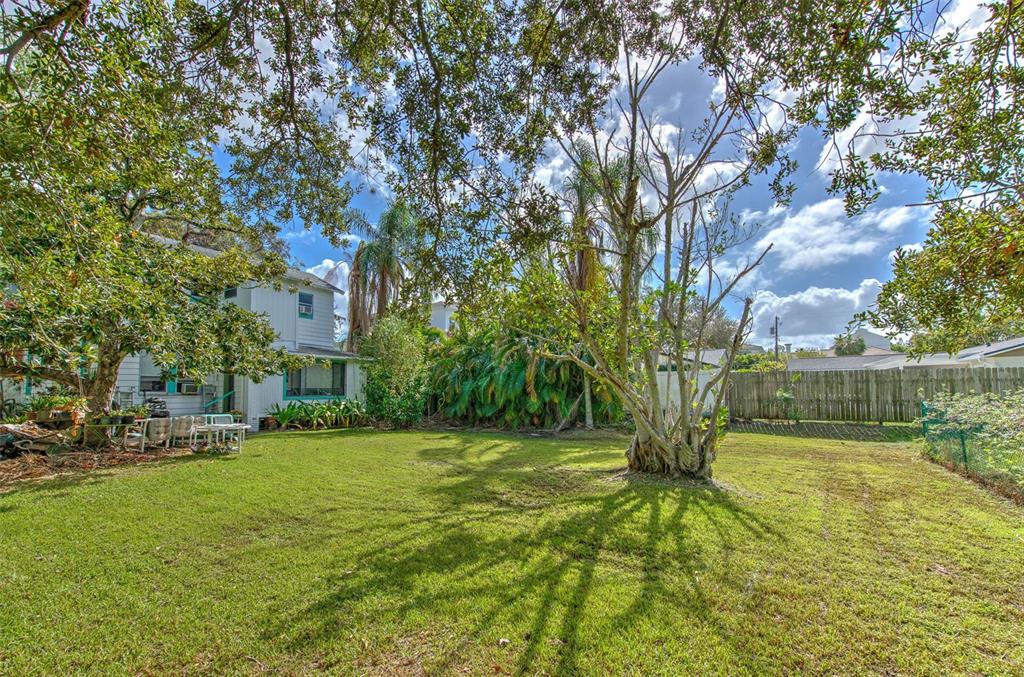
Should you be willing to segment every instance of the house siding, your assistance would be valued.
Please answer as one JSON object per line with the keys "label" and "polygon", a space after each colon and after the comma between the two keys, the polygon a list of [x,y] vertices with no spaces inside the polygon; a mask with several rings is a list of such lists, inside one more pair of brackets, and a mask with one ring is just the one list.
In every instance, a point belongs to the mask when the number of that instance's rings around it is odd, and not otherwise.
{"label": "house siding", "polygon": [[[319,348],[332,351],[336,349],[334,334],[334,293],[331,289],[309,285],[294,279],[286,279],[279,290],[263,286],[239,286],[235,297],[223,301],[259,313],[264,313],[277,334],[273,346],[299,352],[305,347]],[[140,384],[142,375],[158,374],[148,354],[141,353],[126,357],[119,369],[116,387],[115,404],[142,403],[146,397],[156,397],[165,400],[170,416],[197,415],[222,411],[220,399],[225,394],[223,374],[211,374],[206,381],[206,394],[193,395],[150,391],[143,394]],[[245,421],[256,428],[260,417],[276,404],[284,403],[284,376],[278,374],[268,376],[258,384],[244,377],[236,377],[234,385],[234,407],[244,413]],[[346,360],[346,398],[362,399],[365,379],[363,369],[356,360]],[[310,320],[298,316],[298,295],[299,291],[313,295],[314,313]],[[22,386],[7,380],[5,384],[5,396],[25,400]],[[205,404],[215,400],[215,404],[206,409]]]}
{"label": "house siding", "polygon": [[332,292],[316,288],[299,288],[295,293],[289,294],[292,302],[292,312],[298,317],[298,291],[313,293],[314,307],[313,319],[298,318],[296,322],[296,330],[295,339],[297,346],[304,345],[333,348],[335,344],[334,337],[334,301]]}
{"label": "house siding", "polygon": [[297,331],[297,299],[295,294],[288,292],[286,287],[278,291],[270,288],[261,287],[251,290],[251,310],[258,313],[265,313],[277,333],[279,344],[285,347],[294,348]]}

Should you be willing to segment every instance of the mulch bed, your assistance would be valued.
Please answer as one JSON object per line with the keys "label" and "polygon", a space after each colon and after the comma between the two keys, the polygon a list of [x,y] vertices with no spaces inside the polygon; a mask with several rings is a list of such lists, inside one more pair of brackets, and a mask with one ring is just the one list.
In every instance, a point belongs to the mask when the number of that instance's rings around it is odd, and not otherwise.
{"label": "mulch bed", "polygon": [[194,453],[191,449],[185,448],[158,449],[141,453],[115,449],[88,451],[68,451],[51,455],[34,453],[29,453],[10,459],[0,460],[0,493],[11,490],[14,483],[28,479],[40,479],[107,468],[151,462],[170,458],[190,455]]}

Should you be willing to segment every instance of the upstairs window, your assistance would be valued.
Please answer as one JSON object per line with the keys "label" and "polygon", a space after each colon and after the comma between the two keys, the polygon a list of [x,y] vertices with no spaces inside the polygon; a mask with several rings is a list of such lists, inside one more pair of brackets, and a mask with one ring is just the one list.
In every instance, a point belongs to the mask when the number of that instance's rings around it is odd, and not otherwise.
{"label": "upstairs window", "polygon": [[314,297],[312,293],[302,292],[298,292],[298,313],[300,318],[312,319],[314,314]]}
{"label": "upstairs window", "polygon": [[224,299],[228,299],[237,297],[237,287],[233,287],[225,289],[224,294]]}
{"label": "upstairs window", "polygon": [[156,392],[166,392],[166,384],[163,378],[159,375],[142,375],[140,378],[140,389],[143,393]]}

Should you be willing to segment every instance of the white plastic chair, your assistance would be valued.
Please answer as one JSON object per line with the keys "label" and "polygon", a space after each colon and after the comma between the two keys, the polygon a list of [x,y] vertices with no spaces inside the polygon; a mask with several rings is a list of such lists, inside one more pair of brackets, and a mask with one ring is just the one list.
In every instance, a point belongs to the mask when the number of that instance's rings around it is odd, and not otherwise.
{"label": "white plastic chair", "polygon": [[188,416],[179,416],[171,419],[170,430],[167,442],[168,447],[173,445],[181,440],[186,439],[190,447],[196,446],[197,431],[196,421],[198,417]]}
{"label": "white plastic chair", "polygon": [[167,418],[151,418],[146,421],[144,437],[147,443],[155,445],[162,444],[166,446],[170,438],[171,419]]}
{"label": "white plastic chair", "polygon": [[146,437],[148,425],[152,419],[143,419],[127,429],[124,438],[124,444],[126,448],[138,447],[139,453],[144,453],[146,441]]}

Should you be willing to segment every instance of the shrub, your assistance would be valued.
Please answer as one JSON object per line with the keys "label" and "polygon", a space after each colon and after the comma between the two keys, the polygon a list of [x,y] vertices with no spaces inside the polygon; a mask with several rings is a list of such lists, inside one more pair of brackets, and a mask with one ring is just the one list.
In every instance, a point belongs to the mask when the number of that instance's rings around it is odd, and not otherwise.
{"label": "shrub", "polygon": [[[554,427],[567,418],[585,388],[582,369],[567,362],[548,359],[532,352],[527,344],[496,330],[475,332],[461,331],[449,337],[435,349],[430,379],[433,401],[438,411],[455,422],[472,425],[485,425],[505,428]],[[622,422],[624,416],[621,404],[605,384],[591,381],[592,404],[595,423],[602,424]],[[584,412],[580,405],[576,418],[582,419]]]}
{"label": "shrub", "polygon": [[863,355],[866,350],[866,345],[864,339],[860,337],[854,337],[850,335],[840,335],[835,338],[834,347],[835,355],[840,356],[854,356]]}
{"label": "shrub", "polygon": [[360,401],[337,398],[331,400],[310,402],[294,401],[283,407],[277,404],[267,410],[266,415],[274,418],[282,430],[290,427],[315,429],[346,428],[363,424],[366,419],[366,409]]}
{"label": "shrub", "polygon": [[923,421],[930,454],[935,458],[964,467],[971,472],[987,478],[1004,478],[1024,487],[1024,389],[999,394],[989,393],[943,393],[935,395],[927,404],[927,411]]}
{"label": "shrub", "polygon": [[735,359],[733,365],[733,371],[738,373],[755,372],[765,372],[784,371],[788,368],[786,363],[783,359],[775,360],[774,353],[768,352],[761,353],[748,353],[738,354]]}
{"label": "shrub", "polygon": [[397,316],[387,316],[377,320],[370,333],[361,344],[360,351],[363,355],[373,359],[366,365],[366,382],[365,386],[366,410],[370,417],[387,425],[409,426],[419,422],[423,416],[427,399],[426,376],[426,340],[419,326]]}

